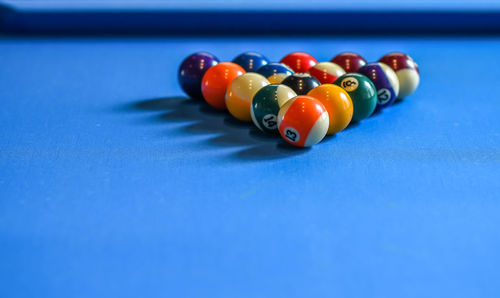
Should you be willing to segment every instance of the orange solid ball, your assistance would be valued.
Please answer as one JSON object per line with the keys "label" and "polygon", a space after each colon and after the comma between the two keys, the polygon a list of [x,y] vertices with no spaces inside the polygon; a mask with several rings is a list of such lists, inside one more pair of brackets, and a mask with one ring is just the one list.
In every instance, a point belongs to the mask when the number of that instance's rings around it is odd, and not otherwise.
{"label": "orange solid ball", "polygon": [[203,96],[207,103],[213,107],[220,110],[226,110],[225,96],[228,85],[237,77],[245,73],[245,70],[240,66],[231,62],[222,62],[208,69],[203,77],[201,87]]}
{"label": "orange solid ball", "polygon": [[353,103],[348,93],[339,86],[331,84],[323,84],[311,90],[307,95],[318,99],[325,107],[329,115],[329,126],[327,134],[332,135],[344,129],[351,121],[353,114]]}

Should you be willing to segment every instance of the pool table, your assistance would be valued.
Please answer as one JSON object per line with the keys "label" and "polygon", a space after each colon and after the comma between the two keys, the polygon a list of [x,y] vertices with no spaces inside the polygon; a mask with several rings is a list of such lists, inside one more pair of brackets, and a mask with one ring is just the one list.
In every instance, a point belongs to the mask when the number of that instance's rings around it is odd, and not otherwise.
{"label": "pool table", "polygon": [[[322,36],[286,35],[158,35],[26,34],[0,35],[0,287],[0,297],[241,297],[373,297],[415,297],[494,298],[500,291],[500,108],[499,83],[500,37],[496,35],[326,35]],[[259,51],[275,62],[290,51],[307,51],[323,62],[342,51],[355,51],[373,62],[389,51],[407,52],[420,64],[421,85],[413,95],[308,149],[293,148],[278,137],[265,135],[251,124],[239,122],[225,112],[216,111],[203,102],[185,97],[177,82],[177,70],[184,56],[200,50],[211,52],[226,61],[247,50]]]}

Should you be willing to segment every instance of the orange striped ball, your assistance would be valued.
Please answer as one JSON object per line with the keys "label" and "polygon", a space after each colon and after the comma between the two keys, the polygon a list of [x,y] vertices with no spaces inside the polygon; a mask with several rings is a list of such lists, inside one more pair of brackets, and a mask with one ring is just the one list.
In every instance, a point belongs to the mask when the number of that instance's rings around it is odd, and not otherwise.
{"label": "orange striped ball", "polygon": [[325,107],[318,99],[308,96],[301,95],[291,99],[282,106],[278,114],[278,126],[281,136],[290,144],[300,147],[309,147],[320,142],[325,136],[329,127],[329,116]]}

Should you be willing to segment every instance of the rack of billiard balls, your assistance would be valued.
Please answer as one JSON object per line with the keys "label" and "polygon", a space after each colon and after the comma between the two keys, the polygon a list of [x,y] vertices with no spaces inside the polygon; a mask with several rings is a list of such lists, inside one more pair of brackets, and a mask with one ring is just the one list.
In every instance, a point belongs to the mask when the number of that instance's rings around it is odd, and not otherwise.
{"label": "rack of billiard balls", "polygon": [[334,134],[344,129],[352,122],[357,122],[368,117],[376,111],[384,109],[395,102],[412,94],[418,86],[420,79],[418,64],[409,56],[402,53],[390,53],[384,56],[376,63],[369,63],[357,53],[342,53],[332,58],[330,62],[318,62],[313,56],[302,52],[289,53],[278,63],[271,62],[261,54],[253,52],[247,52],[238,56],[231,62],[221,62],[212,54],[201,52],[191,55],[184,60],[179,68],[178,77],[180,85],[186,94],[193,98],[202,98],[212,107],[219,110],[228,110],[230,114],[241,121],[252,122],[261,130],[268,133],[279,133],[288,143],[302,147],[308,147],[320,142],[328,134]]}

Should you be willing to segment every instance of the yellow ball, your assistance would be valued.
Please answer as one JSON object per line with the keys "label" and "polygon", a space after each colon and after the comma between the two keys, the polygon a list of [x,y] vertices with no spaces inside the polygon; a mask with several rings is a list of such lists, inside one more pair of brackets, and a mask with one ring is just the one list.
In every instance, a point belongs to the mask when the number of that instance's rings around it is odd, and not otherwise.
{"label": "yellow ball", "polygon": [[327,134],[332,135],[344,129],[351,121],[353,114],[353,103],[348,93],[339,86],[331,84],[323,84],[311,90],[307,95],[318,99],[325,107],[329,115],[329,126]]}
{"label": "yellow ball", "polygon": [[285,78],[289,76],[289,74],[287,73],[276,73],[267,78],[271,84],[281,84],[281,83]]}
{"label": "yellow ball", "polygon": [[252,121],[251,114],[251,105],[254,95],[263,87],[271,83],[266,78],[260,74],[249,72],[234,79],[228,87],[225,98],[226,105],[231,115],[242,121],[250,122]]}

